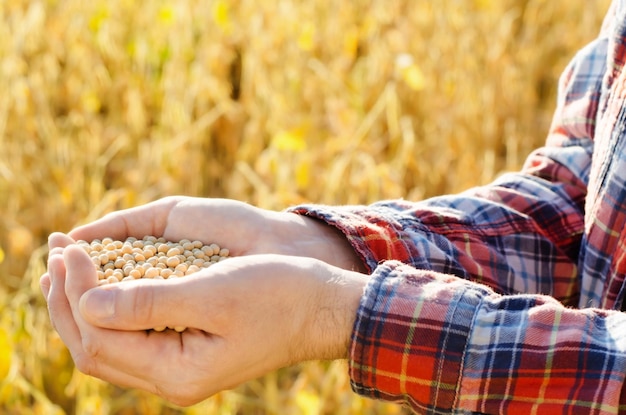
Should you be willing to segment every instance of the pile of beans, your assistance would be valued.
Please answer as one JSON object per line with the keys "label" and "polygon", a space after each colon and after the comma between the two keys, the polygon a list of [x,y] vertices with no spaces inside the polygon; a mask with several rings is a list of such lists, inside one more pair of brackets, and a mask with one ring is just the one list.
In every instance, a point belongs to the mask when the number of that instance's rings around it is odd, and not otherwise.
{"label": "pile of beans", "polygon": [[[177,242],[168,241],[161,237],[147,236],[141,239],[130,237],[123,241],[115,240],[111,238],[96,239],[90,242],[84,241],[77,242],[90,256],[96,268],[100,285],[136,280],[141,278],[166,279],[184,277],[225,259],[229,257],[229,250],[221,247],[214,243],[207,245],[199,241],[182,240]],[[184,331],[185,327],[172,327],[177,331]],[[153,330],[160,331],[165,330],[165,327],[158,327]]]}

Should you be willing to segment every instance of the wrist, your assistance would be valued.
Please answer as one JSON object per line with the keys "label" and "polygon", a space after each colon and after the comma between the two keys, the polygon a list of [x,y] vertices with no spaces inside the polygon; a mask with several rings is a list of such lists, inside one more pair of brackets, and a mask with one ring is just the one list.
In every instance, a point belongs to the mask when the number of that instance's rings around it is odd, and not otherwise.
{"label": "wrist", "polygon": [[304,256],[314,258],[334,266],[344,269],[364,273],[368,272],[363,261],[358,255],[346,236],[341,231],[330,225],[318,219],[292,213],[281,213],[288,216],[285,217],[287,227],[285,240],[291,241],[290,247],[292,255]]}
{"label": "wrist", "polygon": [[354,324],[361,299],[368,280],[367,276],[364,274],[326,266],[325,277],[322,284],[317,309],[315,322],[312,326],[316,328],[315,337],[319,354],[318,359],[348,359]]}

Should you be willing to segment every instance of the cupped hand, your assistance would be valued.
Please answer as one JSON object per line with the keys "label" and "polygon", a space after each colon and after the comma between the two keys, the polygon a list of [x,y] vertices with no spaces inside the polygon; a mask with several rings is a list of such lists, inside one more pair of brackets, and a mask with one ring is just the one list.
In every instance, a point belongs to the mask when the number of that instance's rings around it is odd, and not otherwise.
{"label": "cupped hand", "polygon": [[335,229],[314,219],[291,213],[266,210],[236,200],[175,196],[164,198],[141,206],[111,213],[98,220],[72,230],[68,235],[74,239],[91,240],[108,236],[118,240],[131,236],[139,238],[147,235],[162,236],[168,240],[177,241],[182,239],[199,240],[205,243],[215,243],[230,250],[232,256],[268,253],[313,257],[342,268],[364,271],[363,263],[358,257],[344,235]]}
{"label": "cupped hand", "polygon": [[[345,358],[357,307],[366,281],[365,275],[335,267],[316,259],[278,255],[252,255],[229,259],[187,277],[174,280],[143,280],[96,287],[96,273],[88,255],[67,236],[57,235],[49,259],[50,286],[45,290],[52,322],[69,349],[79,370],[117,385],[142,389],[159,395],[179,405],[191,405],[218,392],[282,367],[304,360]],[[181,333],[173,331],[157,332],[147,330],[157,326],[187,326],[187,330]]]}
{"label": "cupped hand", "polygon": [[[334,228],[315,219],[287,212],[279,212],[259,208],[240,201],[228,199],[198,198],[172,195],[144,205],[110,213],[97,220],[74,229],[69,234],[53,233],[48,242],[51,253],[81,239],[87,241],[109,237],[120,240],[131,236],[141,238],[147,235],[162,237],[172,241],[187,239],[217,244],[229,249],[231,257],[258,254],[279,254],[314,258],[344,269],[365,272],[364,264],[343,234]],[[51,285],[48,271],[40,279],[40,286],[46,297]]]}

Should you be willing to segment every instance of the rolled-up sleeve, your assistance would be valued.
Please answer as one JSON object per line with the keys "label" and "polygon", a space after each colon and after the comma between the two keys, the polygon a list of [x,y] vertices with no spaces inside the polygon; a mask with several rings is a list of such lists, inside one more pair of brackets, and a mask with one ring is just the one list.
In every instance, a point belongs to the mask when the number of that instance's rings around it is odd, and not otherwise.
{"label": "rolled-up sleeve", "polygon": [[389,261],[380,265],[373,274],[361,303],[356,320],[350,357],[350,373],[354,390],[366,396],[405,403],[419,413],[524,413],[551,414],[558,413],[615,414],[626,409],[620,403],[626,368],[626,315],[620,312],[595,309],[572,309],[547,296],[522,294],[502,296],[483,286],[454,277],[416,269],[395,261]]}

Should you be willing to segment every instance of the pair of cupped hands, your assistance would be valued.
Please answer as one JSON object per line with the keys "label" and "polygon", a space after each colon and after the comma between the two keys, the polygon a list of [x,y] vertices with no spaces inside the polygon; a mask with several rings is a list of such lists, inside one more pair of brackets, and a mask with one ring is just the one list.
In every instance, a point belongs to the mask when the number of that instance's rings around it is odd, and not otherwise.
{"label": "pair of cupped hands", "polygon": [[[120,386],[147,390],[179,405],[191,405],[219,392],[282,367],[308,360],[346,358],[357,309],[367,280],[362,263],[343,234],[327,224],[296,214],[262,209],[235,200],[180,197],[169,197],[138,207],[114,212],[68,233],[53,233],[49,238],[48,270],[41,278],[40,285],[47,302],[52,324],[68,348],[77,367],[80,371]],[[233,257],[186,277],[169,281],[145,280],[98,287],[96,271],[88,254],[74,241],[110,237],[119,241],[131,236],[140,238],[146,235],[161,236],[170,241],[185,239],[213,242],[229,249]],[[155,332],[148,329],[159,326],[184,326],[188,329],[180,334],[174,331]]]}

